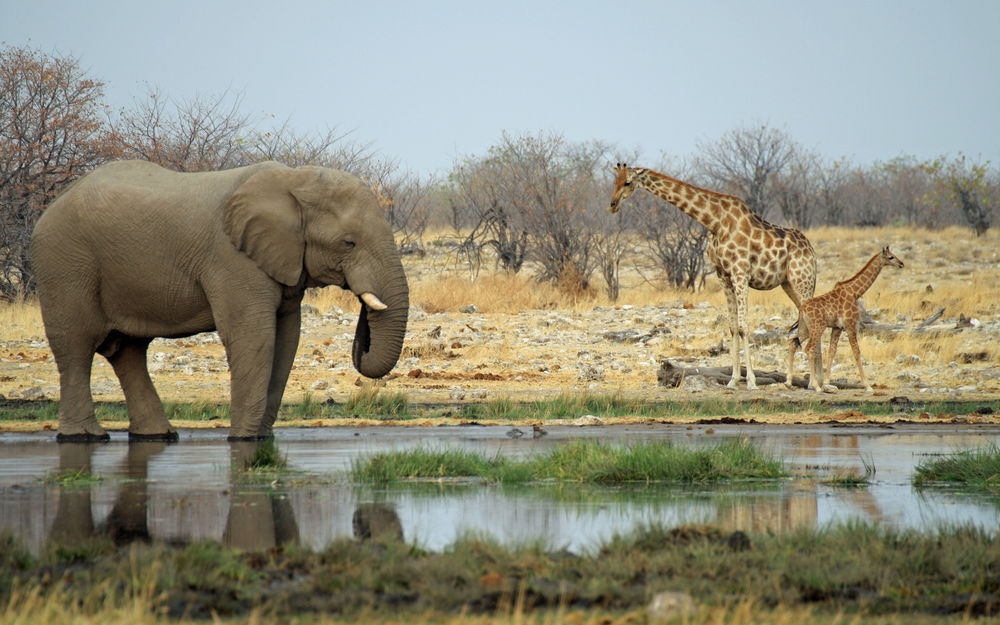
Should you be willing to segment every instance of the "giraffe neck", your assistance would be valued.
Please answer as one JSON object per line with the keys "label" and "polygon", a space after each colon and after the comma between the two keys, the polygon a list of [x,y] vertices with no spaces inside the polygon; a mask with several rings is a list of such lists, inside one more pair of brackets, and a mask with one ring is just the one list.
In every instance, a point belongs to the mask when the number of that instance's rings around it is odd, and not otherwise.
{"label": "giraffe neck", "polygon": [[718,234],[721,227],[721,216],[728,214],[739,214],[746,210],[742,201],[735,197],[703,189],[650,170],[644,170],[638,179],[642,187],[673,205],[697,221],[714,234]]}
{"label": "giraffe neck", "polygon": [[868,262],[856,275],[849,279],[838,283],[837,287],[843,289],[855,299],[860,298],[872,285],[878,276],[883,266],[881,259],[881,254],[875,254]]}

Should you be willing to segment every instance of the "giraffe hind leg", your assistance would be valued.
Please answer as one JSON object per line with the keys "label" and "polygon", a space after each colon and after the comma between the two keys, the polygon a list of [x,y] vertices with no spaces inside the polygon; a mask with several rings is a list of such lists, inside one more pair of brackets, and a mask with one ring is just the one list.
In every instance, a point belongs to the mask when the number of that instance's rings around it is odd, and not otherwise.
{"label": "giraffe hind leg", "polygon": [[827,361],[825,371],[825,376],[826,380],[832,380],[832,368],[839,339],[842,331],[838,328],[832,328],[831,332],[829,352],[827,355]]}

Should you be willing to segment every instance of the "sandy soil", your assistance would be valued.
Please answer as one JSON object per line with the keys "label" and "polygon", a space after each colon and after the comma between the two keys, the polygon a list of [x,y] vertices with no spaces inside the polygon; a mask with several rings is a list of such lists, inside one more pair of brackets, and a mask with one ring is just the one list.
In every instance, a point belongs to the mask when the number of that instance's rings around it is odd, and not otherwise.
{"label": "sandy soil", "polygon": [[[404,393],[412,403],[482,402],[502,396],[520,400],[549,398],[563,392],[617,394],[667,402],[714,397],[751,400],[755,398],[813,400],[815,393],[767,386],[755,391],[708,385],[666,389],[657,385],[657,371],[663,358],[684,366],[728,366],[727,311],[713,276],[706,290],[644,304],[600,305],[509,313],[485,313],[473,308],[431,314],[414,298],[404,352],[394,372],[379,384],[388,390]],[[908,264],[904,270],[886,270],[863,300],[875,320],[911,329],[942,306],[946,313],[923,334],[861,335],[866,374],[876,387],[875,395],[846,390],[824,398],[884,400],[888,397],[1000,399],[1000,254],[997,236],[955,241],[955,237],[922,232],[917,236],[890,230],[874,243],[863,235],[844,241],[814,237],[820,264],[819,294],[829,290],[835,280],[851,277],[884,242]],[[334,305],[308,305],[304,317],[302,338],[285,400],[345,400],[363,383],[348,361],[357,313]],[[153,341],[149,355],[150,371],[165,401],[227,400],[228,372],[223,349],[214,332],[184,339]],[[28,337],[0,342],[0,395],[12,399],[58,399],[58,375],[40,324]],[[756,370],[783,370],[786,347],[775,335],[794,321],[794,309],[781,290],[753,294],[750,320],[760,344],[754,346]],[[434,275],[456,270],[445,249],[428,246],[428,257],[405,259],[411,283],[431,284]],[[97,357],[91,384],[97,400],[122,400],[122,395],[109,364]],[[858,378],[846,339],[841,341],[833,376],[857,383]],[[800,353],[796,372],[803,375],[805,363]],[[773,415],[775,421],[787,420],[787,416]]]}

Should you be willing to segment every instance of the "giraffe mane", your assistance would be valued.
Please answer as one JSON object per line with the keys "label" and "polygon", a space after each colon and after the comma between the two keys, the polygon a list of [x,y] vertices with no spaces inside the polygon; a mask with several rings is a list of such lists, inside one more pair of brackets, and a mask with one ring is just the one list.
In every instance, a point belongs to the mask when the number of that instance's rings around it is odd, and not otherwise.
{"label": "giraffe mane", "polygon": [[671,182],[680,184],[694,189],[705,194],[723,199],[735,200],[741,204],[745,205],[744,200],[736,196],[707,189],[680,180],[651,169],[642,167],[636,167],[633,169],[640,169],[655,177],[661,178]]}
{"label": "giraffe mane", "polygon": [[868,269],[880,256],[882,252],[879,252],[872,257],[854,276],[845,280],[837,282],[836,286],[840,286],[852,282]]}

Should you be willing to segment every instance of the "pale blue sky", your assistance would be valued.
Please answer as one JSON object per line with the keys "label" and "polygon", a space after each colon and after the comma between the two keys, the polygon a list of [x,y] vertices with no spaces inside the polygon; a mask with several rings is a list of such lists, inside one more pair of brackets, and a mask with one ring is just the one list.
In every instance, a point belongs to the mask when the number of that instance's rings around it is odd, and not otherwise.
{"label": "pale blue sky", "polygon": [[231,90],[244,93],[243,111],[290,119],[301,132],[336,126],[419,174],[444,173],[458,157],[483,153],[503,132],[555,131],[574,141],[600,139],[657,160],[661,152],[682,157],[736,127],[762,122],[783,130],[800,143],[830,158],[846,156],[864,164],[910,153],[922,158],[959,152],[1000,162],[1000,0],[844,0],[821,2],[798,0],[575,2],[378,1],[138,0],[0,0],[0,42],[76,57],[91,76],[106,82],[106,101],[113,106],[125,106],[152,86],[179,100]]}

